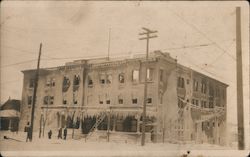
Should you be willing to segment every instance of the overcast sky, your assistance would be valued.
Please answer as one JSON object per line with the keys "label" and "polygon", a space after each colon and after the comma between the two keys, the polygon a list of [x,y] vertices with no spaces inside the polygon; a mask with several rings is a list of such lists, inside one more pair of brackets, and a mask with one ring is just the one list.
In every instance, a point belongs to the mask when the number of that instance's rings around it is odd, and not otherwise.
{"label": "overcast sky", "polygon": [[[244,100],[245,104],[249,104],[249,49],[248,45],[249,41],[248,36],[248,4],[243,2],[152,2],[101,2],[77,1],[73,2],[65,1],[53,2],[17,1],[11,2],[3,1],[1,7],[1,102],[6,101],[10,95],[11,98],[21,99],[23,75],[20,70],[36,68],[36,61],[38,56],[39,44],[43,43],[41,67],[48,67],[62,65],[70,61],[77,59],[99,56],[107,56],[108,46],[108,39],[109,29],[111,30],[110,47],[110,56],[126,55],[145,52],[145,41],[138,40],[138,33],[142,31],[140,27],[146,27],[158,31],[158,38],[150,40],[150,50],[161,50],[165,52],[169,52],[172,57],[177,57],[179,63],[185,65],[228,84],[228,114],[229,122],[236,123],[236,88],[235,84],[236,80],[235,41],[235,5],[242,6],[242,35],[244,83]],[[249,112],[249,105],[245,105],[246,112]]]}

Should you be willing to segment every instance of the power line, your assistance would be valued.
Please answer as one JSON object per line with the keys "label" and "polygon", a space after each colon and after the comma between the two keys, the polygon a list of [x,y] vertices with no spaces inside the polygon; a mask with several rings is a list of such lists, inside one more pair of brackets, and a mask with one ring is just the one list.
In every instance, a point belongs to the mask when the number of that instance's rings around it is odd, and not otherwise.
{"label": "power line", "polygon": [[215,42],[204,33],[197,28],[197,27],[190,23],[174,11],[170,9],[169,9],[170,11],[185,23],[191,27],[203,36],[208,40],[211,42],[215,44],[215,46],[221,50],[229,56],[235,61],[236,61],[236,58],[229,53],[223,48]]}

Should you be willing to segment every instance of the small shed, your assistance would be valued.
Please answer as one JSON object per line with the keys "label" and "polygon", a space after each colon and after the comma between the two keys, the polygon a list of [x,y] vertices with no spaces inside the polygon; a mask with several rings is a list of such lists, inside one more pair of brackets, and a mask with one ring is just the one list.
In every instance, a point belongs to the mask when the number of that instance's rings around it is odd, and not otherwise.
{"label": "small shed", "polygon": [[5,130],[18,131],[18,127],[20,118],[20,108],[21,102],[20,100],[10,99],[4,103],[4,104],[0,106],[0,130]]}

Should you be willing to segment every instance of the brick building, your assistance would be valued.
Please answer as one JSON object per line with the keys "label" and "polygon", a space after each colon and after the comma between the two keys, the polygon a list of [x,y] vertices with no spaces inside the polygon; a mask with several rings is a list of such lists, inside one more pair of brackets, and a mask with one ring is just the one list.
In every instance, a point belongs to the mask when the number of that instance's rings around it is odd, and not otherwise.
{"label": "brick building", "polygon": [[[41,69],[39,78],[37,94],[37,99],[35,111],[34,130],[37,131],[41,128],[56,130],[61,127],[74,128],[74,132],[76,136],[85,135],[86,139],[107,140],[139,141],[141,136],[141,117],[144,98],[144,79],[146,74],[148,84],[147,105],[147,109],[146,142],[195,142],[200,143],[204,142],[225,145],[226,141],[226,89],[228,85],[181,65],[167,53],[163,53],[158,51],[149,54],[149,60],[146,62],[145,55],[139,55],[128,58],[118,58],[114,59],[102,58],[81,60],[77,60],[59,67]],[[21,116],[20,126],[22,130],[27,122],[30,121],[32,98],[34,83],[35,70],[25,70],[23,86]],[[147,71],[144,63],[147,63]]]}

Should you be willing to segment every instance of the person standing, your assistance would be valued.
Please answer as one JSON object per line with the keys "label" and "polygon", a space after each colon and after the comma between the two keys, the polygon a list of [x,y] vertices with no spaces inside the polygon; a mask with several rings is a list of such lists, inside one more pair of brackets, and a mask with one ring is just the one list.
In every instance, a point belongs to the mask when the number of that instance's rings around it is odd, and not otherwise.
{"label": "person standing", "polygon": [[62,139],[62,128],[60,128],[58,132],[58,140],[59,138]]}
{"label": "person standing", "polygon": [[66,140],[67,134],[67,127],[65,127],[64,132],[64,140]]}
{"label": "person standing", "polygon": [[26,142],[31,141],[31,129],[29,123],[29,121],[25,127],[24,131],[27,132]]}
{"label": "person standing", "polygon": [[48,133],[48,137],[50,140],[52,135],[52,131],[51,129]]}

